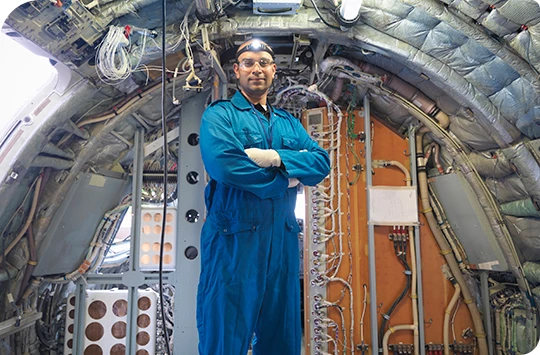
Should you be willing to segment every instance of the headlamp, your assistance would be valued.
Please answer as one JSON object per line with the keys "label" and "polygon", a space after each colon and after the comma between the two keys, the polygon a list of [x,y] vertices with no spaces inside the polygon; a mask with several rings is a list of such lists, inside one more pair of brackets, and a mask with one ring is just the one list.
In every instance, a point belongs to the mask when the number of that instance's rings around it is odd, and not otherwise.
{"label": "headlamp", "polygon": [[268,53],[272,56],[272,59],[276,59],[273,50],[269,46],[262,42],[258,40],[255,40],[236,52],[236,60],[239,60],[238,59],[241,54],[249,51],[256,52],[264,51]]}

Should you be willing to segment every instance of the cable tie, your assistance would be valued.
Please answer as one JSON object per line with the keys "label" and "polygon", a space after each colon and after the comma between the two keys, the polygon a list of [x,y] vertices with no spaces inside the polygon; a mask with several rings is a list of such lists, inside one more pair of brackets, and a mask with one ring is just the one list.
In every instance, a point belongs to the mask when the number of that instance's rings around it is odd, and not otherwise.
{"label": "cable tie", "polygon": [[395,333],[395,331],[393,327],[389,327],[389,330],[392,332],[390,333]]}
{"label": "cable tie", "polygon": [[412,299],[416,299],[419,297],[416,295],[410,295],[409,297]]}
{"label": "cable tie", "polygon": [[444,256],[445,255],[452,253],[452,249],[446,249],[448,250],[440,251],[439,253]]}
{"label": "cable tie", "polygon": [[406,270],[402,272],[406,275],[412,275],[412,272],[410,270]]}
{"label": "cable tie", "polygon": [[33,266],[37,265],[37,261],[34,261],[30,260],[29,259],[28,264]]}
{"label": "cable tie", "polygon": [[484,333],[480,333],[476,334],[475,332],[475,336],[478,338],[486,338],[486,334]]}
{"label": "cable tie", "polygon": [[449,310],[445,310],[445,313],[449,315],[451,315],[451,311]]}
{"label": "cable tie", "polygon": [[387,320],[391,319],[390,318],[390,316],[386,314],[382,314],[382,317],[386,319]]}
{"label": "cable tie", "polygon": [[430,213],[434,210],[431,208],[430,208],[423,210],[422,213],[427,214],[425,213]]}
{"label": "cable tie", "polygon": [[463,303],[464,302],[466,304],[472,304],[474,302],[473,299],[464,299]]}

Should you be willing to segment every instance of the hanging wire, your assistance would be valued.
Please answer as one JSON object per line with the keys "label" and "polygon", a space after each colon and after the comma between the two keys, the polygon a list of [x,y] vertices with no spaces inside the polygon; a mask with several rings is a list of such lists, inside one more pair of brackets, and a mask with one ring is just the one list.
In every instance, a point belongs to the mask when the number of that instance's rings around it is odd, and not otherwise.
{"label": "hanging wire", "polygon": [[162,56],[162,66],[163,70],[162,75],[162,82],[161,93],[162,97],[161,104],[162,122],[163,142],[164,170],[164,194],[163,203],[163,215],[160,242],[159,278],[159,286],[160,308],[163,321],[163,326],[162,328],[164,336],[167,354],[171,355],[168,330],[167,332],[165,313],[163,282],[163,264],[164,246],[165,232],[167,217],[167,203],[168,165],[168,148],[167,135],[166,112],[166,78],[167,80],[166,65],[166,0],[162,0],[162,44],[161,48]]}

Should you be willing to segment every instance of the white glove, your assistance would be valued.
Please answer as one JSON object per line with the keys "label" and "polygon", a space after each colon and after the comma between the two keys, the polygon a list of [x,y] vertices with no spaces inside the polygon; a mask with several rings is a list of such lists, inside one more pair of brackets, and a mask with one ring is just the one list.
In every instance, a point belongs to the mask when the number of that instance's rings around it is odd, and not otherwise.
{"label": "white glove", "polygon": [[281,159],[276,150],[270,149],[249,148],[244,151],[252,161],[253,160],[258,166],[263,168],[274,167],[280,167],[281,163]]}
{"label": "white glove", "polygon": [[288,188],[292,188],[297,186],[300,182],[297,178],[289,178],[288,181],[289,181]]}

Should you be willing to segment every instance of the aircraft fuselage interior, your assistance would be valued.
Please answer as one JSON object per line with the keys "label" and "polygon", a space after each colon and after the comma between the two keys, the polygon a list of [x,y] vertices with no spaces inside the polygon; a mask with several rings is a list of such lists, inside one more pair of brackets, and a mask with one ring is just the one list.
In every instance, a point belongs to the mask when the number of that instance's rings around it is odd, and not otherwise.
{"label": "aircraft fuselage interior", "polygon": [[202,113],[216,100],[229,100],[239,88],[234,70],[238,45],[257,38],[274,49],[276,72],[268,92],[268,104],[291,113],[330,158],[330,174],[316,186],[297,186],[297,212],[302,324],[302,355],[509,355],[530,353],[537,347],[540,293],[540,6],[536,0],[40,0],[14,0],[1,31],[33,53],[47,58],[55,72],[53,79],[12,116],[0,138],[0,354],[34,355],[153,354],[199,355],[196,310],[200,263],[200,235],[206,216],[205,187],[209,179],[201,157],[199,137]]}

